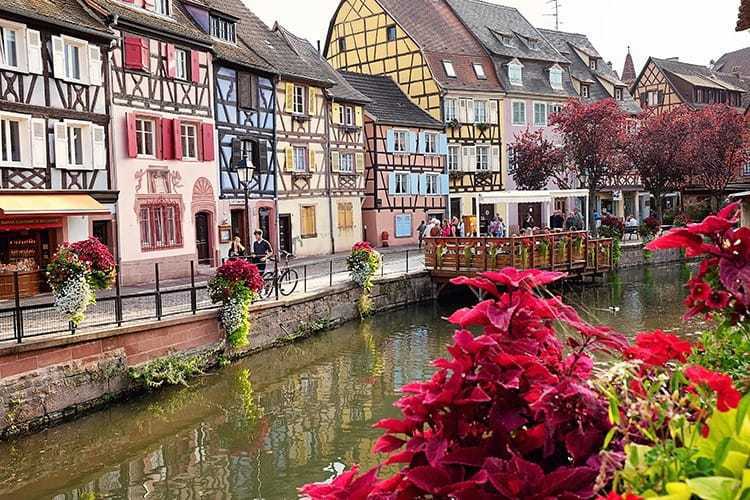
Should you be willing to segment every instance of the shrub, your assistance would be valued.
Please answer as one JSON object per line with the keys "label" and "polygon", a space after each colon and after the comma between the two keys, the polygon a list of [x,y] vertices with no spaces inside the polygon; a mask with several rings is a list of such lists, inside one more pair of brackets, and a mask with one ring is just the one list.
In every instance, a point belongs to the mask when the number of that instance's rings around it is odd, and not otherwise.
{"label": "shrub", "polygon": [[246,347],[249,343],[249,330],[250,326],[249,313],[249,307],[258,297],[265,284],[263,279],[257,267],[241,259],[234,259],[226,262],[218,269],[216,275],[208,284],[209,295],[213,303],[222,305],[222,310],[220,314],[220,321],[227,335],[227,339],[230,345],[235,348]]}
{"label": "shrub", "polygon": [[649,241],[653,239],[658,234],[661,229],[661,225],[658,219],[654,216],[650,216],[643,221],[639,227],[639,234],[644,241]]}
{"label": "shrub", "polygon": [[188,380],[204,373],[202,368],[206,361],[204,357],[200,356],[183,356],[174,355],[157,359],[142,366],[129,369],[128,374],[131,379],[142,383],[147,387],[153,389],[161,387],[165,385],[177,385],[188,386]]}
{"label": "shrub", "polygon": [[379,269],[381,257],[379,253],[367,242],[358,242],[353,247],[350,255],[347,259],[347,269],[353,282],[362,289],[362,293],[357,303],[360,314],[363,318],[370,315],[373,309],[373,302],[369,295],[372,289],[373,283],[373,279]]}

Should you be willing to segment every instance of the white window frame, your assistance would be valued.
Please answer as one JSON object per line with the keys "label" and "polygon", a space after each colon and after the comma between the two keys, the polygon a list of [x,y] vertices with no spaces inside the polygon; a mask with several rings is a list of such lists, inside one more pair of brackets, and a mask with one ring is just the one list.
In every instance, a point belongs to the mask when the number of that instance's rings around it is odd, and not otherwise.
{"label": "white window frame", "polygon": [[590,58],[589,65],[590,69],[596,71],[598,66],[597,59],[595,58]]}
{"label": "white window frame", "polygon": [[511,84],[515,86],[523,86],[523,65],[517,62],[513,61],[508,64],[508,78]]}
{"label": "white window frame", "polygon": [[458,98],[445,98],[445,121],[448,122],[458,119]]}
{"label": "white window frame", "polygon": [[584,98],[590,98],[590,86],[587,84],[581,84],[581,96]]}
{"label": "white window frame", "polygon": [[425,141],[424,150],[425,154],[438,154],[438,134],[434,132],[425,132],[424,135]]}
{"label": "white window frame", "polygon": [[549,123],[549,117],[550,115],[558,113],[562,111],[563,107],[563,105],[558,103],[548,103],[547,108],[547,119]]}
{"label": "white window frame", "polygon": [[647,98],[648,106],[658,106],[659,104],[659,94],[658,90],[650,90],[647,94]]}
{"label": "white window frame", "polygon": [[[182,149],[182,160],[189,160],[198,161],[198,127],[193,123],[180,123],[180,137]],[[190,132],[192,129],[192,137]]]}
{"label": "white window frame", "polygon": [[341,106],[342,120],[340,122],[347,126],[355,126],[354,109],[352,106]]}
{"label": "white window frame", "polygon": [[154,12],[155,14],[168,17],[170,14],[171,9],[170,0],[154,0]]}
{"label": "white window frame", "polygon": [[477,79],[482,80],[486,80],[487,78],[486,72],[485,72],[483,64],[479,63],[473,63],[473,68]]}
{"label": "white window frame", "polygon": [[479,124],[486,124],[490,122],[489,117],[489,102],[486,100],[474,100],[474,123]]}
{"label": "white window frame", "polygon": [[395,171],[391,174],[395,176],[394,187],[394,195],[402,196],[411,194],[411,178],[409,172],[399,171]]}
{"label": "white window frame", "polygon": [[424,193],[427,195],[440,195],[440,174],[434,173],[428,173],[424,175],[425,185]]}
{"label": "white window frame", "polygon": [[308,171],[308,148],[300,146],[293,146],[293,172],[304,173]]}
{"label": "white window frame", "polygon": [[[409,137],[410,133],[408,130],[398,129],[394,129],[394,153],[399,154],[404,154],[409,153]],[[399,139],[403,136],[403,140]]]}
{"label": "white window frame", "polygon": [[620,101],[624,100],[624,89],[621,87],[616,87],[614,92],[616,101],[617,100]]}
{"label": "white window frame", "polygon": [[491,149],[490,145],[478,144],[476,147],[476,154],[475,152],[476,162],[475,166],[477,172],[487,172],[491,170]]}
{"label": "white window frame", "polygon": [[[89,79],[89,57],[88,42],[64,35],[62,37],[64,47],[63,51],[64,55],[64,71],[65,79],[68,81],[80,83],[88,83]],[[78,66],[79,77],[77,78],[70,75],[71,63],[69,50],[72,46],[78,49],[79,59],[79,68]]]}
{"label": "white window frame", "polygon": [[185,80],[185,81],[189,79],[188,58],[188,51],[180,48],[175,48],[175,77],[181,80]]}
{"label": "white window frame", "polygon": [[563,70],[558,67],[552,67],[549,71],[550,80],[550,84],[553,89],[558,90],[563,90]]}
{"label": "white window frame", "polygon": [[[546,127],[548,124],[548,107],[547,103],[543,102],[533,102],[533,122],[534,126],[541,127]],[[541,115],[542,121],[538,120],[539,117],[537,113],[539,107],[542,111]]]}
{"label": "white window frame", "polygon": [[305,115],[305,99],[306,87],[298,85],[294,85],[293,96],[293,114],[298,115]]}
{"label": "white window frame", "polygon": [[[157,134],[156,127],[156,120],[152,118],[143,116],[136,116],[135,123],[135,128],[137,151],[137,158],[156,158],[156,138]],[[146,142],[150,133],[150,141],[151,153],[146,153],[148,143]],[[145,124],[150,122],[151,126],[151,131],[146,131]]]}
{"label": "white window frame", "polygon": [[6,148],[5,152],[0,151],[0,166],[19,166],[31,164],[30,137],[29,132],[31,124],[31,115],[2,112],[0,115],[0,123],[4,121],[3,127],[5,128],[4,133],[6,137],[10,137],[10,121],[18,122],[18,142],[19,161],[13,161],[12,159],[2,160],[2,153],[6,154],[8,158],[12,158],[11,150],[8,143],[4,144],[0,141],[0,148]]}
{"label": "white window frame", "polygon": [[[511,121],[512,125],[526,125],[527,121],[527,105],[526,101],[516,101],[511,101]],[[516,108],[519,104],[523,106],[523,120],[521,121],[516,120]]]}
{"label": "white window frame", "polygon": [[236,43],[236,23],[219,16],[211,15],[209,20],[210,24],[210,32],[213,37],[219,40],[230,43]]}
{"label": "white window frame", "polygon": [[354,173],[355,167],[355,157],[354,153],[341,153],[339,163],[339,173],[350,174]]}
{"label": "white window frame", "polygon": [[[3,45],[0,51],[0,68],[5,69],[25,72],[27,67],[27,37],[26,26],[22,24],[4,20],[0,20],[0,30],[2,30],[2,35]],[[13,32],[15,39],[15,49],[16,65],[7,64],[5,55],[6,49],[5,43],[6,36],[5,32]]]}
{"label": "white window frame", "polygon": [[[68,122],[66,125],[67,131],[67,136],[68,154],[67,163],[69,167],[83,169],[86,165],[86,136],[91,134],[89,130],[87,135],[87,127],[81,124]],[[76,161],[75,154],[75,146],[76,138],[78,138],[80,142],[80,162]],[[80,135],[76,137],[76,133]]]}
{"label": "white window frame", "polygon": [[750,177],[750,162],[743,165],[743,176],[746,177]]}
{"label": "white window frame", "polygon": [[443,60],[442,62],[446,75],[450,78],[457,78],[457,74],[455,70],[455,68],[452,61],[448,60]]}
{"label": "white window frame", "polygon": [[454,145],[449,145],[448,148],[447,162],[448,170],[452,172],[456,172],[460,170],[460,157],[461,153],[460,146]]}

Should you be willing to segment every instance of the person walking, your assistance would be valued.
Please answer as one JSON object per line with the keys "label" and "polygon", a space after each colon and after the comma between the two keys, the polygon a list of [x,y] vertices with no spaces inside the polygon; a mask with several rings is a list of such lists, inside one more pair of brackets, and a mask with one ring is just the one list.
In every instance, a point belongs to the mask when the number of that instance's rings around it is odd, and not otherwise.
{"label": "person walking", "polygon": [[246,247],[242,244],[240,236],[236,235],[231,242],[228,254],[229,259],[235,259],[245,257]]}
{"label": "person walking", "polygon": [[263,238],[263,231],[257,228],[254,233],[255,240],[252,246],[252,262],[257,266],[260,273],[263,274],[266,269],[267,262],[273,255],[273,250],[269,242]]}
{"label": "person walking", "polygon": [[422,220],[417,230],[418,236],[418,248],[421,249],[423,244],[424,237],[428,227],[426,221]]}
{"label": "person walking", "polygon": [[506,237],[507,233],[507,228],[503,218],[499,218],[498,231],[498,238],[502,238]]}

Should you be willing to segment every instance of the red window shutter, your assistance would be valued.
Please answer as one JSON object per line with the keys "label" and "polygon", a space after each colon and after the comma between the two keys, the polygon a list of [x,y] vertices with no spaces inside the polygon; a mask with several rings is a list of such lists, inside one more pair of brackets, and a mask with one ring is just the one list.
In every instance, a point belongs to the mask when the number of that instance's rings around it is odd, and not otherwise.
{"label": "red window shutter", "polygon": [[214,140],[213,125],[209,123],[202,123],[202,144],[203,148],[202,161],[214,161]]}
{"label": "red window shutter", "polygon": [[193,50],[191,53],[191,67],[190,65],[191,73],[191,81],[195,83],[200,83],[200,74],[199,57],[199,52]]}
{"label": "red window shutter", "polygon": [[172,78],[176,78],[176,69],[175,46],[172,44],[167,44],[166,48],[167,58],[167,71],[168,77]]}
{"label": "red window shutter", "polygon": [[155,155],[157,159],[163,159],[163,153],[161,132],[162,126],[162,119],[154,119],[155,131],[156,136],[154,140],[155,144],[156,152],[155,150]]}
{"label": "red window shutter", "polygon": [[162,151],[162,159],[166,160],[170,160],[174,159],[174,128],[173,130],[174,121],[170,119],[162,119],[161,135]]}
{"label": "red window shutter", "polygon": [[148,70],[150,67],[150,41],[146,38],[141,38],[141,70]]}
{"label": "red window shutter", "polygon": [[126,35],[124,41],[124,66],[126,69],[143,70],[141,46],[142,48],[142,42],[140,37]]}
{"label": "red window shutter", "polygon": [[182,146],[181,139],[181,121],[178,119],[173,119],[173,129],[174,127],[173,135],[174,155],[174,159],[178,160],[182,160],[183,156]]}
{"label": "red window shutter", "polygon": [[135,114],[131,113],[126,113],[126,133],[127,139],[128,157],[132,158],[136,158],[138,153],[137,148],[136,126],[135,124],[136,118]]}

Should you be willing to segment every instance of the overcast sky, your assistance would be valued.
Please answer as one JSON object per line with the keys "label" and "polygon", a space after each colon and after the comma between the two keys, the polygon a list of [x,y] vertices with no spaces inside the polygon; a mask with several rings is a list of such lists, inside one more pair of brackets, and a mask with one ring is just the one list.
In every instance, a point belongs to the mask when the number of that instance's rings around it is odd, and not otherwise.
{"label": "overcast sky", "polygon": [[[679,57],[682,61],[705,65],[724,53],[750,45],[750,32],[738,33],[734,32],[740,0],[560,0],[560,30],[585,33],[606,61],[612,61],[616,71],[621,72],[628,45],[630,45],[638,73],[648,56],[666,57]],[[244,0],[248,6],[270,26],[277,20],[293,32],[307,38],[314,43],[318,40],[324,43],[328,25],[339,0]],[[554,9],[548,0],[497,0],[493,2],[516,7],[537,27],[554,28],[554,18],[548,15]]]}

